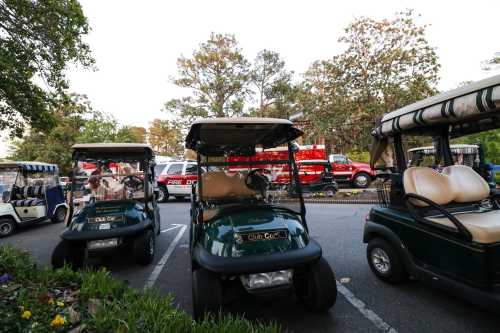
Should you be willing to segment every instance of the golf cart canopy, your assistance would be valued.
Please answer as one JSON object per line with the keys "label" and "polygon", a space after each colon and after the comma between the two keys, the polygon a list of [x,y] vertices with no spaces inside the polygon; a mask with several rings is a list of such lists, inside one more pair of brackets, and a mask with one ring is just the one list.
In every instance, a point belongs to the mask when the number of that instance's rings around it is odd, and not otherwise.
{"label": "golf cart canopy", "polygon": [[248,118],[223,118],[203,119],[195,121],[192,125],[186,139],[185,147],[207,156],[221,156],[229,153],[243,155],[251,155],[255,154],[255,147],[259,146],[265,149],[276,147],[291,141],[302,135],[301,131],[293,126],[292,122],[286,119],[264,118]]}
{"label": "golf cart canopy", "polygon": [[54,164],[50,164],[41,162],[0,162],[0,169],[6,169],[17,168],[28,171],[41,172],[47,172],[54,173],[58,172],[58,166]]}
{"label": "golf cart canopy", "polygon": [[497,75],[420,101],[384,115],[380,122],[372,133],[376,138],[388,137],[398,133],[425,134],[436,132],[442,129],[449,129],[450,137],[458,137],[500,127],[500,75]]}
{"label": "golf cart canopy", "polygon": [[91,144],[76,144],[72,146],[73,152],[73,159],[77,158],[81,160],[88,159],[129,159],[136,160],[151,159],[155,156],[152,149],[148,144],[136,143],[93,143]]}

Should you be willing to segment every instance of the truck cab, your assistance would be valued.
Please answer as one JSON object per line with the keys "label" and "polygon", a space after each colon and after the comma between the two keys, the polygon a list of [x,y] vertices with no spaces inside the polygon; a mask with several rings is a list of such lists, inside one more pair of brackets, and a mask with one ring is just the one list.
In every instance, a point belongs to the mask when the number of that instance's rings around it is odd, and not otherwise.
{"label": "truck cab", "polygon": [[354,162],[345,155],[341,154],[332,154],[329,156],[329,160],[332,166],[333,172],[335,179],[338,183],[348,184],[354,187],[361,188],[367,188],[375,176],[375,172],[368,163]]}

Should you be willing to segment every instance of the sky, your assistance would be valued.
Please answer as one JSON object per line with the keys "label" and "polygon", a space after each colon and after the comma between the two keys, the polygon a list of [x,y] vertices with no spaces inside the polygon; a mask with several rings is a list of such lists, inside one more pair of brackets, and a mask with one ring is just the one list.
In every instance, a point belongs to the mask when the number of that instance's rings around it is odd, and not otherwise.
{"label": "sky", "polygon": [[[327,59],[342,52],[344,46],[336,41],[345,27],[357,17],[366,16],[377,19],[392,18],[395,12],[410,8],[422,15],[418,23],[431,25],[427,28],[426,36],[431,46],[435,47],[441,64],[439,90],[448,90],[456,87],[460,82],[479,79],[492,75],[481,70],[480,63],[500,50],[500,45],[495,43],[499,31],[498,20],[500,1],[488,0],[464,1],[392,0],[308,1],[280,0],[255,0],[251,1],[225,0],[139,1],[117,0],[80,0],[92,30],[85,39],[91,47],[98,70],[93,71],[73,65],[67,70],[71,91],[88,95],[94,108],[114,115],[124,125],[146,126],[155,118],[168,118],[167,114],[161,110],[168,99],[184,96],[187,92],[171,84],[169,78],[177,74],[176,60],[181,55],[190,56],[199,44],[207,40],[211,32],[235,34],[243,53],[251,61],[261,49],[268,49],[278,52],[286,62],[287,69],[294,71],[298,80],[314,60]],[[6,145],[0,145],[0,156],[5,155]]]}

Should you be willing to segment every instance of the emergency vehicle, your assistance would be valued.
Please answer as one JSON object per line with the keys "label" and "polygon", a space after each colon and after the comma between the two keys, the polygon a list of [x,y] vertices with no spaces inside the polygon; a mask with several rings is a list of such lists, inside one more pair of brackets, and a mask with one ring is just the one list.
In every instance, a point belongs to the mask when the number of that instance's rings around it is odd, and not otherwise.
{"label": "emergency vehicle", "polygon": [[197,179],[197,164],[195,161],[187,160],[185,161],[173,161],[168,163],[163,169],[157,180],[158,187],[160,191],[158,201],[162,202],[167,201],[170,196],[174,196],[177,200],[181,200],[191,195],[191,188]]}

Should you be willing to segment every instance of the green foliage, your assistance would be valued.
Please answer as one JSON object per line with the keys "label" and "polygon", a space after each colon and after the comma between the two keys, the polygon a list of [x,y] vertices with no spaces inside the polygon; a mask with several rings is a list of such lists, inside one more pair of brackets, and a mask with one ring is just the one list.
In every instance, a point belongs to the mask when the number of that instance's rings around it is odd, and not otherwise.
{"label": "green foliage", "polygon": [[416,18],[412,10],[396,14],[395,19],[378,21],[365,17],[358,18],[345,29],[344,35],[339,38],[339,42],[345,43],[347,47],[345,51],[329,60],[316,62],[310,67],[305,76],[305,86],[308,92],[305,96],[305,110],[316,134],[332,140],[335,145],[350,147],[366,151],[371,140],[369,129],[373,128],[375,119],[385,113],[426,97],[435,93],[435,86],[438,79],[437,74],[440,66],[434,49],[430,47],[425,37],[426,26],[420,26],[415,23]]}
{"label": "green foliage", "polygon": [[33,129],[21,139],[14,140],[9,158],[13,160],[40,161],[57,164],[64,175],[71,169],[71,146],[76,143],[113,142],[145,142],[145,129],[136,127],[120,127],[115,117],[93,110],[89,102],[85,96],[73,94],[73,95],[62,95],[55,100],[49,112],[53,115],[55,126],[49,131],[41,131]]}
{"label": "green foliage", "polygon": [[[110,273],[106,270],[74,272],[67,267],[57,270],[46,268],[42,270],[37,269],[31,256],[26,252],[20,251],[10,246],[0,246],[0,276],[8,272],[13,278],[0,287],[0,333],[34,332],[66,332],[78,325],[85,325],[87,332],[127,332],[132,333],[149,332],[153,333],[174,332],[194,332],[198,333],[213,332],[250,332],[254,333],[265,332],[281,332],[280,327],[273,323],[266,325],[259,322],[251,322],[236,316],[221,314],[216,317],[207,317],[201,322],[194,322],[188,314],[172,305],[173,296],[163,297],[153,290],[141,291],[127,287],[123,282],[113,279]],[[56,315],[60,315],[64,322],[59,328],[50,325]],[[29,310],[29,316],[23,317],[24,312]],[[74,313],[78,313],[78,319],[74,320]]]}
{"label": "green foliage", "polygon": [[172,80],[177,86],[190,89],[192,96],[171,100],[165,104],[165,109],[188,121],[198,117],[220,117],[242,115],[242,101],[250,92],[248,86],[250,75],[249,63],[242,54],[233,35],[225,35],[212,33],[209,39],[204,43],[200,44],[199,49],[195,50],[191,58],[181,57],[177,60],[178,70],[178,76]]}
{"label": "green foliage", "polygon": [[367,151],[356,151],[354,150],[347,153],[348,158],[352,160],[352,161],[359,162],[369,163],[370,159],[370,153]]}
{"label": "green foliage", "polygon": [[183,136],[179,122],[167,120],[155,119],[150,124],[148,131],[148,136],[149,142],[155,152],[159,154],[174,157],[180,157],[184,151],[183,142]]}
{"label": "green foliage", "polygon": [[[82,41],[82,37],[87,34],[89,29],[87,21],[77,0],[64,0],[58,1],[40,0],[36,1],[28,0],[0,0],[0,130],[9,129],[14,136],[21,137],[26,124],[35,129],[46,130],[54,126],[54,120],[50,111],[50,105],[58,98],[60,93],[66,86],[64,70],[69,62],[79,63],[87,67],[93,64],[88,45]],[[37,81],[43,81],[46,87],[43,89],[36,84]],[[46,88],[53,89],[52,93],[46,91]]]}

